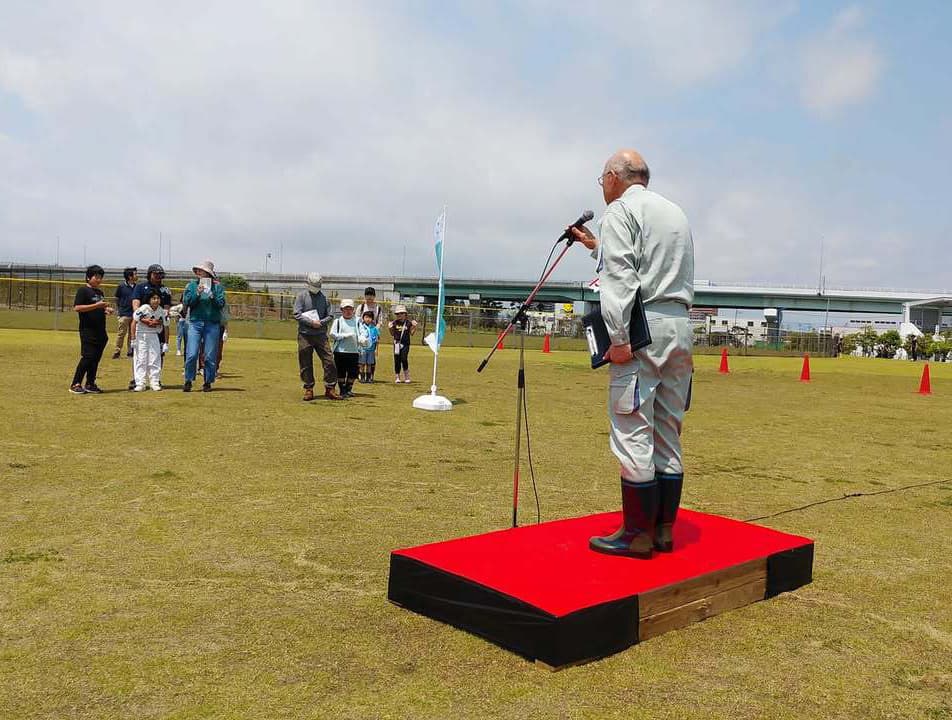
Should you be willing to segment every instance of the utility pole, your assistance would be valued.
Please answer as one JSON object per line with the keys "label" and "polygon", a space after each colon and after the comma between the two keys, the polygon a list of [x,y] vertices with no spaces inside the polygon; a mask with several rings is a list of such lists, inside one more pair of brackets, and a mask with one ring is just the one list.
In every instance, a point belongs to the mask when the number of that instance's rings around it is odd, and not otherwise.
{"label": "utility pole", "polygon": [[60,237],[61,236],[57,235],[56,252],[56,258],[55,263],[58,268],[60,265]]}
{"label": "utility pole", "polygon": [[279,251],[279,274],[283,275],[283,241],[281,241]]}

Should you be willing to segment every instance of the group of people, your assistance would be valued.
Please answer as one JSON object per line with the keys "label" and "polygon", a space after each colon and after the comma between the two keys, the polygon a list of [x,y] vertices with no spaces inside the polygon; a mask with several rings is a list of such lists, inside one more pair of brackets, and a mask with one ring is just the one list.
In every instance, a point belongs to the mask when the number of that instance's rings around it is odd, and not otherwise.
{"label": "group of people", "polygon": [[[210,392],[217,375],[227,334],[228,307],[224,288],[216,274],[211,259],[192,267],[196,277],[185,288],[179,304],[173,305],[172,293],[164,284],[165,272],[160,264],[150,265],[145,282],[139,282],[137,267],[124,268],[123,281],[115,290],[116,310],[104,298],[101,286],[105,270],[96,264],[86,269],[86,285],[77,291],[74,307],[78,314],[82,356],[69,389],[72,394],[102,393],[96,382],[99,363],[108,343],[106,317],[115,313],[118,317],[118,333],[112,359],[119,359],[124,352],[133,359],[133,377],[129,384],[130,391],[162,390],[163,359],[169,348],[171,322],[177,322],[176,355],[185,355],[183,391],[190,392],[199,372],[203,373],[202,391]],[[405,305],[393,306],[394,319],[388,322],[372,286],[365,289],[363,302],[356,306],[352,299],[341,299],[339,317],[333,315],[330,301],[323,293],[320,273],[308,273],[306,289],[296,296],[292,315],[298,323],[298,356],[305,401],[315,400],[313,356],[316,352],[323,366],[324,397],[335,400],[353,397],[354,382],[375,383],[377,354],[382,330],[386,327],[392,339],[396,383],[410,383],[409,351],[418,323],[408,317]]]}
{"label": "group of people", "polygon": [[[608,159],[598,180],[606,205],[597,237],[583,226],[567,228],[573,239],[588,248],[597,262],[601,312],[611,343],[604,359],[610,360],[609,396],[610,446],[620,465],[622,524],[614,534],[590,538],[590,548],[596,552],[647,559],[655,552],[671,552],[675,545],[674,528],[684,480],[680,435],[685,412],[690,401],[693,366],[691,330],[687,315],[693,301],[694,252],[692,232],[685,213],[674,203],[647,188],[650,177],[648,166],[635,150],[621,150]],[[359,307],[349,298],[340,302],[341,316],[334,318],[318,272],[307,274],[307,287],[295,298],[293,314],[298,323],[298,356],[305,401],[314,400],[313,353],[317,353],[323,365],[325,397],[336,401],[353,395],[354,382],[373,382],[383,313],[373,288],[367,288]],[[137,390],[143,388],[146,377],[158,390],[161,367],[160,341],[167,342],[170,295],[161,284],[163,269],[151,265],[147,282],[133,285],[135,272],[120,291],[120,336],[114,357],[119,357],[126,326],[135,345]],[[225,295],[209,260],[193,268],[196,277],[184,291],[182,306],[187,309],[186,392],[195,377],[199,345],[205,345],[205,391],[214,380]],[[101,392],[95,383],[98,364],[107,342],[104,318],[111,311],[100,290],[103,268],[92,265],[87,271],[87,284],[76,293],[75,310],[80,314],[81,357],[70,392]],[[417,323],[408,318],[405,306],[397,305],[387,327],[393,342],[395,383],[410,382],[408,354]],[[629,328],[640,297],[651,333],[650,345],[632,349]]]}
{"label": "group of people", "polygon": [[[322,363],[325,399],[338,400],[354,397],[353,388],[354,382],[375,383],[377,353],[384,320],[383,307],[376,301],[376,291],[372,286],[365,289],[363,302],[356,306],[353,299],[345,298],[340,301],[340,317],[332,317],[330,300],[322,293],[322,276],[313,271],[306,276],[306,288],[296,296],[293,307],[293,317],[298,321],[298,355],[300,375],[304,390],[303,401],[315,400],[314,388],[315,384],[313,357],[315,352]],[[410,383],[409,356],[411,337],[416,331],[418,323],[409,318],[405,305],[394,305],[394,319],[387,322],[387,328],[393,340],[395,383]]]}
{"label": "group of people", "polygon": [[145,282],[139,282],[137,268],[125,267],[122,283],[115,290],[116,310],[105,300],[101,287],[105,269],[98,265],[89,266],[86,271],[86,285],[77,290],[73,309],[78,313],[81,354],[69,391],[74,394],[102,393],[96,382],[99,364],[108,342],[106,317],[118,314],[118,334],[113,359],[120,359],[125,344],[127,355],[133,357],[133,377],[129,385],[130,390],[140,392],[149,387],[154,391],[161,391],[163,358],[168,349],[170,323],[173,317],[177,320],[177,354],[181,355],[184,347],[185,361],[183,391],[190,392],[199,370],[203,372],[203,391],[210,392],[216,378],[223,343],[226,337],[227,305],[224,287],[216,275],[212,261],[206,260],[192,267],[195,278],[186,286],[179,305],[172,307],[172,292],[164,285],[165,271],[160,264],[149,265]]}

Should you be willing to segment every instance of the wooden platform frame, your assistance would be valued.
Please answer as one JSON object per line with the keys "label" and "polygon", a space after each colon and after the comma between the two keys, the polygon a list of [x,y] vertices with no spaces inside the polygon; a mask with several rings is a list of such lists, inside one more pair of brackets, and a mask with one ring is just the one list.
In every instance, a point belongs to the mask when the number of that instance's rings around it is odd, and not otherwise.
{"label": "wooden platform frame", "polygon": [[[760,527],[756,531],[784,536],[777,541],[757,544],[752,552],[734,554],[743,556],[700,574],[685,573],[667,584],[635,583],[630,594],[611,594],[598,603],[545,609],[542,603],[529,602],[531,595],[504,591],[478,570],[471,575],[458,571],[450,560],[458,542],[475,542],[490,545],[490,556],[511,540],[506,533],[497,533],[392,552],[388,596],[394,604],[476,634],[547,668],[560,669],[598,660],[666,633],[811,583],[815,543],[808,538],[788,535]],[[432,555],[435,547],[447,554]],[[716,516],[693,514],[710,520]],[[581,518],[565,522],[581,522],[590,518]],[[669,578],[678,577],[679,573],[666,573]]]}

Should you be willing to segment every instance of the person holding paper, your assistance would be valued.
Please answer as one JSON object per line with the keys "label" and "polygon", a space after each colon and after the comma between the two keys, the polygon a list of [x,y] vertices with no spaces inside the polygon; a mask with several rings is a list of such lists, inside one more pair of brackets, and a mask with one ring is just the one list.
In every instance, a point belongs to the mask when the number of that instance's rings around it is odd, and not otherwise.
{"label": "person holding paper", "polygon": [[202,392],[210,392],[216,377],[219,341],[221,336],[222,309],[225,305],[226,301],[224,288],[215,275],[213,261],[206,260],[192,268],[197,278],[187,285],[183,295],[183,304],[189,309],[189,322],[187,332],[184,392],[191,392],[193,382],[196,378],[199,350],[203,346],[204,358]]}
{"label": "person holding paper", "polygon": [[[596,258],[600,290],[601,313],[611,339],[609,391],[610,446],[620,463],[623,516],[623,526],[611,536],[590,538],[590,548],[599,552],[650,559],[654,550],[669,552],[673,549],[672,533],[683,485],[683,471],[680,432],[689,396],[692,370],[692,334],[687,312],[693,301],[694,261],[693,238],[686,214],[675,204],[647,188],[651,172],[642,157],[635,150],[621,150],[608,159],[598,180],[607,207],[599,223],[598,239],[586,229],[571,228],[574,238],[586,246]],[[652,341],[647,347],[632,353],[628,335],[632,311],[639,288],[643,299]]]}
{"label": "person holding paper", "polygon": [[298,322],[298,355],[300,374],[304,389],[303,401],[314,401],[313,388],[315,384],[313,364],[313,353],[317,354],[322,364],[325,389],[324,397],[331,400],[341,400],[335,389],[338,378],[333,354],[328,340],[327,331],[332,321],[329,301],[322,292],[322,276],[316,272],[309,272],[306,279],[307,287],[296,296],[293,307],[293,316]]}

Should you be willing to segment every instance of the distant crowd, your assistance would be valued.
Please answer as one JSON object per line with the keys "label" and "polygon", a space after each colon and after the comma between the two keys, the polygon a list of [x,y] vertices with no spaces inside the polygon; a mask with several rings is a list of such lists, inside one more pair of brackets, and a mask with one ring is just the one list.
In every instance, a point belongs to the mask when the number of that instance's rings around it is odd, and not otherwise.
{"label": "distant crowd", "polygon": [[[217,276],[212,260],[205,260],[192,268],[195,277],[185,288],[178,304],[173,305],[172,293],[164,284],[165,272],[160,264],[149,265],[145,281],[139,282],[137,267],[124,268],[123,281],[115,290],[115,310],[105,298],[101,286],[105,272],[99,264],[86,269],[86,285],[77,291],[73,309],[78,313],[81,356],[69,389],[72,394],[94,394],[103,392],[96,383],[99,365],[108,345],[107,316],[117,315],[117,337],[112,359],[120,359],[124,353],[133,359],[133,376],[129,384],[129,391],[162,390],[162,360],[169,347],[171,321],[176,322],[176,355],[185,357],[183,392],[190,392],[199,372],[203,378],[202,392],[210,392],[219,374],[226,339],[229,313],[225,289]],[[353,299],[340,300],[340,316],[334,316],[329,299],[323,294],[321,274],[313,272],[307,275],[306,288],[296,296],[292,314],[298,325],[298,360],[305,401],[315,400],[313,357],[315,352],[323,365],[324,399],[340,400],[354,396],[353,383],[374,383],[381,330],[386,326],[392,340],[395,383],[410,383],[409,352],[418,323],[409,318],[405,305],[393,306],[394,318],[387,322],[373,286],[365,289],[363,302],[356,306]]]}

